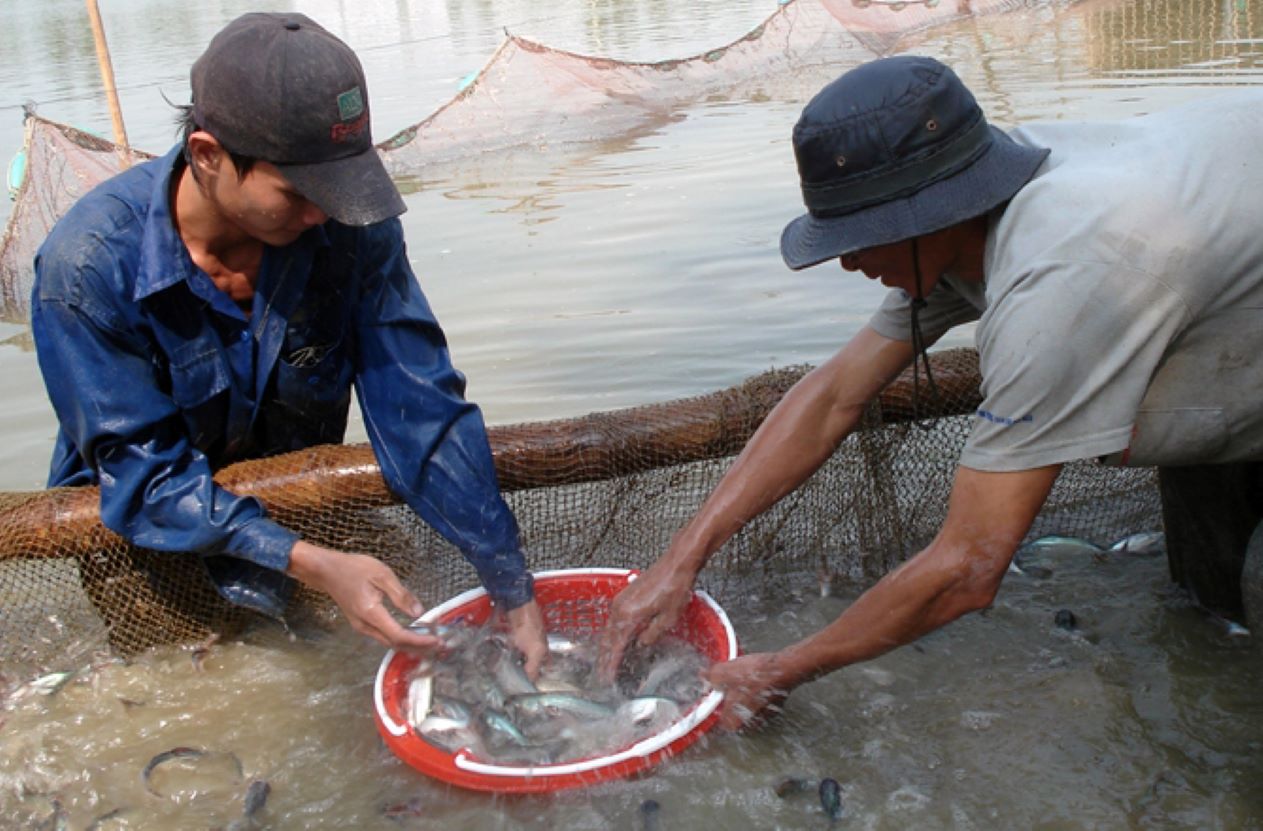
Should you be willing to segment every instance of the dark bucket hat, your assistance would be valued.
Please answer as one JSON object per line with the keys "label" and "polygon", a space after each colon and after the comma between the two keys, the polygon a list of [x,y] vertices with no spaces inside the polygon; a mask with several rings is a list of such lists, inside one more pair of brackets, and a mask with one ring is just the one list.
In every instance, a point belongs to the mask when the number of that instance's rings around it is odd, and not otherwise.
{"label": "dark bucket hat", "polygon": [[213,38],[191,70],[194,120],[230,151],[274,164],[296,190],[330,216],[347,225],[366,226],[402,214],[406,207],[372,143],[366,79],[357,57],[347,45],[305,15],[295,13],[248,13],[233,20]]}
{"label": "dark bucket hat", "polygon": [[793,144],[807,214],[792,221],[781,235],[781,253],[790,269],[802,269],[851,252],[931,233],[980,215],[1010,199],[1033,176],[1050,151],[1022,146],[988,123],[973,96],[949,67],[929,57],[899,56],[872,61],[851,70],[825,87],[807,104],[793,131]]}

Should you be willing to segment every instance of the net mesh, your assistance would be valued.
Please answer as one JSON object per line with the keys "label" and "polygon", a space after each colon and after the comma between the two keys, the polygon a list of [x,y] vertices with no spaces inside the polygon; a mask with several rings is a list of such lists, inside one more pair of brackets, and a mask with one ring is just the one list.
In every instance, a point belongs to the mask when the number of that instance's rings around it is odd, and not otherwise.
{"label": "net mesh", "polygon": [[[400,180],[419,175],[428,164],[514,147],[547,147],[651,130],[689,105],[717,95],[806,99],[828,78],[875,55],[896,51],[907,36],[953,20],[1032,6],[1028,0],[790,0],[740,40],[689,58],[641,64],[579,55],[510,35],[475,79],[441,109],[378,145],[388,169]],[[533,570],[583,566],[646,567],[697,509],[775,402],[807,369],[774,370],[712,395],[572,419],[492,428],[490,435],[502,488],[521,525],[528,562]],[[977,356],[969,349],[934,353],[934,371],[944,396],[928,402],[929,431],[911,425],[911,377],[899,378],[867,412],[863,425],[807,483],[755,520],[723,547],[703,573],[702,584],[724,605],[738,604],[753,587],[814,589],[835,580],[868,584],[930,539],[944,517],[955,465],[978,402]],[[237,632],[253,618],[218,598],[197,556],[136,549],[100,525],[95,488],[0,494],[0,667],[9,682],[105,646],[127,656],[159,644],[190,643]],[[276,519],[315,543],[381,556],[428,605],[476,584],[474,573],[460,555],[389,494],[367,446],[321,447],[224,468],[215,478],[230,491],[258,496]],[[79,196],[126,165],[150,157],[27,112],[24,178],[0,248],[0,318],[26,321],[34,252],[53,224]],[[1029,535],[1059,532],[1102,542],[1161,525],[1155,476],[1152,470],[1107,468],[1084,462],[1067,465]],[[327,599],[300,591],[287,614],[329,616]]]}
{"label": "net mesh", "polygon": [[[528,564],[534,570],[591,566],[645,568],[665,550],[675,532],[693,515],[770,409],[807,369],[800,367],[766,372],[738,386],[699,397],[575,418],[492,428],[489,432],[501,486],[519,520]],[[942,397],[922,404],[926,430],[911,423],[911,375],[899,377],[868,410],[863,424],[810,480],[733,537],[704,570],[701,584],[723,604],[740,604],[753,588],[813,591],[832,580],[867,585],[929,540],[942,522],[958,456],[979,400],[977,357],[972,349],[956,349],[931,354]],[[106,645],[124,655],[154,646],[236,634],[253,616],[219,599],[197,556],[137,549],[100,525],[95,487],[0,495],[0,662],[14,675],[44,670],[53,662]],[[259,496],[275,519],[317,544],[374,554],[389,564],[428,606],[477,584],[475,573],[459,553],[389,494],[368,446],[339,444],[228,466],[215,479],[232,492]],[[1062,533],[1105,543],[1130,532],[1161,527],[1154,471],[1077,463],[1067,465],[1030,534]],[[328,619],[332,610],[323,596],[300,591],[286,614]]]}

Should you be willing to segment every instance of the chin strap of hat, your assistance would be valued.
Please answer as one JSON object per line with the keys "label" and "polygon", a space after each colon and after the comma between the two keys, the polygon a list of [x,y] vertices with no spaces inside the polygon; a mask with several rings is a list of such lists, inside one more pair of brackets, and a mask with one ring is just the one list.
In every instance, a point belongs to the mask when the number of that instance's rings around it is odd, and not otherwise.
{"label": "chin strap of hat", "polygon": [[916,295],[911,302],[911,336],[914,353],[913,362],[913,394],[912,398],[913,422],[917,427],[927,431],[933,428],[933,423],[922,423],[920,413],[919,364],[923,364],[929,388],[936,401],[941,403],[942,397],[933,376],[920,324],[919,313],[928,304],[923,295],[922,280],[917,240],[914,236],[911,242],[912,246],[912,261],[916,284]]}

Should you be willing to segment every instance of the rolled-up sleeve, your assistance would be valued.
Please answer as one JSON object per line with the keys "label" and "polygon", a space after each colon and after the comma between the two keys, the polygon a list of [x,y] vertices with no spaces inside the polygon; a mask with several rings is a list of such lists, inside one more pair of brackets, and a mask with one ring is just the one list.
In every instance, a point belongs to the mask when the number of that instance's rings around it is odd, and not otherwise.
{"label": "rolled-up sleeve", "polygon": [[501,495],[481,411],[464,397],[465,379],[451,364],[445,338],[424,297],[408,263],[400,223],[391,220],[367,230],[361,237],[360,258],[366,268],[358,322],[357,393],[370,440],[388,486],[428,523],[463,552],[496,604],[506,609],[516,608],[533,598],[533,584],[520,547],[517,521]]}
{"label": "rolled-up sleeve", "polygon": [[283,572],[297,535],[268,519],[259,500],[235,495],[215,485],[208,459],[187,440],[176,403],[160,384],[143,329],[104,286],[117,282],[108,257],[89,258],[65,255],[55,244],[36,259],[36,286],[32,297],[31,324],[48,393],[66,439],[99,480],[101,519],[106,526],[138,546],[165,551],[186,551],[209,555],[231,555]]}

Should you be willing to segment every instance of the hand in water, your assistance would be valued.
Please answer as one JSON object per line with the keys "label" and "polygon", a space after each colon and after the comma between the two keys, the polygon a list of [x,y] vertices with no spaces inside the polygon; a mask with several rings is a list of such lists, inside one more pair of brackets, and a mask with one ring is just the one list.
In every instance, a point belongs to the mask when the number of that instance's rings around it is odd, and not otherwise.
{"label": "hand in water", "polygon": [[524,669],[528,677],[533,681],[537,678],[542,665],[548,654],[547,637],[541,612],[537,602],[533,600],[508,612],[507,617],[510,630],[510,636],[514,646],[524,656]]}
{"label": "hand in water", "polygon": [[597,668],[598,676],[604,683],[612,683],[617,675],[624,652],[635,638],[642,645],[651,645],[674,626],[692,598],[693,575],[663,558],[629,584],[612,602],[609,618],[601,636],[600,657]]}
{"label": "hand in water", "polygon": [[392,570],[376,558],[324,548],[300,541],[293,548],[287,573],[314,589],[328,594],[341,610],[354,630],[371,638],[384,646],[422,654],[432,654],[442,648],[442,640],[433,634],[407,628],[392,615],[386,604],[415,619],[424,612],[424,606],[398,579]]}
{"label": "hand in water", "polygon": [[719,723],[721,729],[738,730],[757,726],[780,710],[780,705],[790,692],[782,680],[777,663],[778,653],[756,653],[713,665],[707,675],[708,681],[725,695]]}

